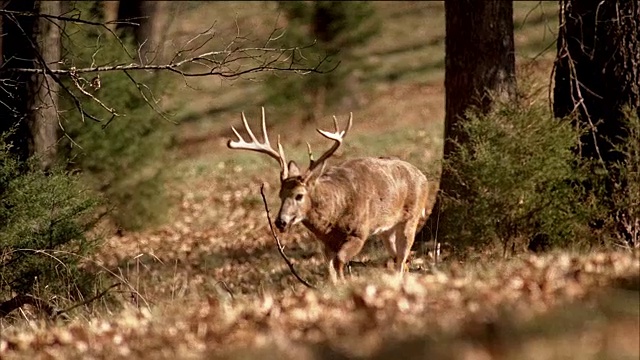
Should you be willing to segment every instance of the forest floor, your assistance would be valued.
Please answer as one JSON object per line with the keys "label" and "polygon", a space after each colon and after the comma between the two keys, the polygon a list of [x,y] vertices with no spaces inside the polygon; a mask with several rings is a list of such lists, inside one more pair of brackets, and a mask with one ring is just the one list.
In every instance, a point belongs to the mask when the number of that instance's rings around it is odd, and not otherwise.
{"label": "forest floor", "polygon": [[[283,248],[301,275],[317,287],[309,290],[294,278],[279,255],[269,229],[260,192],[263,182],[271,212],[277,211],[278,172],[273,163],[254,154],[228,151],[229,126],[239,124],[239,110],[255,121],[261,100],[259,84],[254,81],[197,79],[166,96],[177,104],[190,104],[175,116],[180,121],[178,158],[168,188],[174,200],[169,223],[143,231],[113,235],[92,261],[123,284],[114,292],[118,306],[104,300],[53,324],[24,311],[1,324],[0,359],[187,359],[216,358],[239,359],[349,359],[353,358],[460,359],[637,359],[640,355],[640,254],[627,251],[557,252],[540,255],[522,253],[506,258],[493,254],[479,254],[474,261],[461,262],[447,259],[435,266],[422,248],[412,254],[410,272],[401,280],[385,267],[386,258],[380,244],[371,241],[353,265],[348,283],[335,286],[329,284],[320,247],[302,228],[282,236]],[[363,86],[364,103],[354,111],[354,126],[337,158],[359,155],[394,155],[410,161],[434,175],[442,142],[442,123],[444,116],[444,10],[441,2],[374,2],[377,11],[385,16],[381,34],[362,50],[375,69]],[[518,75],[539,91],[540,98],[546,100],[555,49],[556,3],[516,2],[515,11]],[[217,19],[221,34],[239,28],[267,34],[278,14],[269,3],[196,2],[182,5],[179,24],[171,25],[172,36],[179,40]],[[317,150],[326,145],[308,124],[280,121],[270,127],[270,134],[282,133],[286,151],[296,160],[305,159],[307,138]]]}

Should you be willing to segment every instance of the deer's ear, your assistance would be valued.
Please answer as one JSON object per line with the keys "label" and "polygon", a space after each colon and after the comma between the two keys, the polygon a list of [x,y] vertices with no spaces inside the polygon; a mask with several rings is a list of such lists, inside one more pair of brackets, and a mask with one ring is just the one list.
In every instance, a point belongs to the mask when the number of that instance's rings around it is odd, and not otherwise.
{"label": "deer's ear", "polygon": [[289,177],[293,177],[298,176],[300,175],[300,171],[298,167],[294,161],[290,161],[288,164],[288,173]]}

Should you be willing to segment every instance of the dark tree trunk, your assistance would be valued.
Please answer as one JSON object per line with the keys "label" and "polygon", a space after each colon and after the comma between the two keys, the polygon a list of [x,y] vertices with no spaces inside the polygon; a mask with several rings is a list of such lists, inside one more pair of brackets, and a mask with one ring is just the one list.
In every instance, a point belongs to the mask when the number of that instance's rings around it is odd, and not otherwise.
{"label": "dark tree trunk", "polygon": [[[513,33],[513,5],[511,1],[490,1],[457,0],[445,2],[446,31],[445,48],[445,139],[444,152],[445,160],[451,152],[453,144],[451,140],[462,141],[458,123],[464,119],[464,113],[470,106],[475,106],[486,112],[490,109],[495,97],[504,100],[514,98],[516,90],[514,42]],[[443,189],[448,189],[446,178],[442,183]]]}
{"label": "dark tree trunk", "polygon": [[[13,144],[12,151],[23,161],[33,155],[38,156],[42,169],[47,170],[55,160],[58,123],[57,110],[58,85],[47,75],[12,74],[10,79],[1,85],[5,88],[0,93],[0,115],[3,119],[0,131],[13,130],[7,140]],[[43,61],[50,69],[55,69],[60,58],[60,29],[51,21],[31,16],[18,16],[8,15],[3,17],[2,22],[3,41],[2,46],[2,66],[24,68],[43,68]],[[4,1],[4,9],[35,13],[60,14],[60,1],[14,1]]]}
{"label": "dark tree trunk", "polygon": [[138,47],[141,61],[145,63],[152,62],[159,54],[160,29],[157,19],[158,15],[163,11],[166,6],[166,2],[162,2],[143,0],[129,0],[125,1],[119,1],[118,12],[118,20],[121,21],[138,24],[139,25],[122,24],[118,24],[117,28],[130,33]]}
{"label": "dark tree trunk", "polygon": [[558,57],[556,63],[554,98],[554,116],[563,117],[577,113],[580,122],[593,129],[582,138],[581,155],[603,160],[605,164],[621,160],[621,154],[613,150],[613,146],[623,140],[625,134],[622,109],[626,105],[636,108],[640,107],[640,38],[638,34],[640,30],[640,8],[637,0],[605,1],[588,1],[560,0],[560,26],[557,44]]}
{"label": "dark tree trunk", "polygon": [[[617,150],[618,146],[627,141],[628,134],[623,109],[627,106],[640,113],[640,6],[638,0],[585,1],[561,0],[559,13],[560,23],[557,51],[553,110],[556,117],[575,116],[576,121],[588,130],[581,139],[581,144],[577,151],[584,157],[595,160],[606,169],[608,176],[605,185],[605,198],[601,200],[611,209],[610,215],[617,221],[619,234],[632,241],[634,230],[626,223],[620,222],[629,220],[629,209],[616,209],[614,189],[621,197],[635,196],[628,193],[627,182],[621,179],[616,163],[625,161],[625,154]],[[599,228],[601,220],[593,224]]]}
{"label": "dark tree trunk", "polygon": [[[29,156],[29,146],[31,135],[29,129],[28,117],[30,105],[30,86],[31,76],[27,74],[6,73],[8,78],[2,79],[0,94],[0,132],[6,135],[8,130],[12,133],[4,139],[12,144],[11,152],[24,162]],[[2,15],[2,66],[6,68],[32,68],[34,64],[35,52],[29,41],[34,39],[37,20],[33,17],[24,17],[9,15]],[[3,9],[24,12],[32,12],[37,11],[37,3],[32,0],[4,0]]]}
{"label": "dark tree trunk", "polygon": [[[3,58],[2,46],[4,36],[0,36],[0,67],[1,69],[4,63]],[[4,17],[0,15],[0,34],[5,34],[1,31],[3,30],[3,25]],[[0,9],[4,9],[6,4],[6,0],[0,0]]]}
{"label": "dark tree trunk", "polygon": [[[456,142],[464,145],[465,140],[459,126],[465,119],[464,112],[471,107],[476,107],[485,112],[490,110],[495,100],[508,100],[514,98],[516,93],[515,62],[513,30],[513,1],[491,1],[453,0],[445,2],[446,33],[445,44],[445,124],[444,161],[448,160]],[[440,182],[440,190],[449,196],[459,197],[469,195],[461,193],[461,189],[456,182],[449,169],[444,166]],[[447,215],[441,212],[440,196],[438,196],[431,218],[419,236],[423,240],[428,239],[435,228],[435,220]]]}

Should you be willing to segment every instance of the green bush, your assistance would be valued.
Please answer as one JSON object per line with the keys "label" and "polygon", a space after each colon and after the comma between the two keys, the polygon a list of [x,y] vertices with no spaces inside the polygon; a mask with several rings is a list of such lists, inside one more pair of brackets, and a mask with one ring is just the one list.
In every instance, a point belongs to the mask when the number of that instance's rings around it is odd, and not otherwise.
{"label": "green bush", "polygon": [[636,248],[640,248],[640,117],[637,112],[627,108],[626,112],[626,126],[627,132],[624,140],[621,145],[616,147],[615,151],[619,151],[622,155],[623,160],[615,164],[613,168],[616,173],[617,179],[614,183],[612,191],[613,215],[615,222],[616,230],[616,237],[620,238],[622,243]]}
{"label": "green bush", "polygon": [[[67,112],[63,124],[67,137],[63,144],[61,153],[71,168],[80,170],[87,182],[106,195],[107,200],[114,208],[111,214],[118,226],[128,229],[138,229],[162,221],[167,211],[167,200],[164,188],[165,171],[169,160],[167,149],[172,145],[172,129],[174,125],[163,118],[149,106],[140,92],[141,90],[152,104],[169,82],[164,74],[133,72],[109,72],[100,74],[101,87],[97,90],[86,86],[87,90],[122,116],[111,119],[112,115],[99,104],[86,96],[78,93],[86,112],[101,119],[101,123],[82,117],[69,96],[62,96],[61,105]],[[127,53],[136,54],[129,38],[123,38],[125,47],[103,29],[81,24],[67,24],[67,33],[73,34],[64,40],[67,65],[79,68],[96,65],[131,63]],[[76,3],[81,19],[91,13],[90,3]],[[88,84],[95,74],[90,74],[81,82]],[[73,89],[73,84],[69,83],[69,88]]]}
{"label": "green bush", "polygon": [[87,235],[99,219],[98,208],[102,201],[89,189],[83,185],[79,176],[70,174],[57,167],[46,174],[39,170],[37,161],[32,159],[25,164],[20,162],[9,151],[10,145],[5,142],[7,134],[0,136],[0,232],[1,244],[0,291],[4,294],[13,292],[22,293],[44,292],[76,298],[94,293],[97,282],[97,275],[82,269],[83,258],[98,247],[100,242],[100,238]]}
{"label": "green bush", "polygon": [[455,197],[450,194],[443,194],[443,215],[440,227],[448,242],[460,249],[483,248],[496,245],[505,250],[517,242],[527,244],[533,239],[543,239],[544,244],[563,247],[586,245],[597,241],[595,233],[590,230],[589,221],[602,211],[595,192],[587,192],[584,183],[593,176],[590,171],[591,165],[577,156],[574,150],[578,144],[580,133],[570,121],[555,119],[544,105],[499,104],[495,110],[485,115],[472,110],[466,113],[468,121],[461,122],[463,133],[469,139],[464,145],[456,144],[456,149],[445,164],[454,177],[451,181],[460,185],[460,196]]}

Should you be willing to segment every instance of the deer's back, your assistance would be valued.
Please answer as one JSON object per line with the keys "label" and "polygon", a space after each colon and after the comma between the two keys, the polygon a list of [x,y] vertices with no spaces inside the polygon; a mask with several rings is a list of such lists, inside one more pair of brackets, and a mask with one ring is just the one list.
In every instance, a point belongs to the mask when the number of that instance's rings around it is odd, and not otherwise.
{"label": "deer's back", "polygon": [[323,233],[332,237],[340,237],[347,232],[358,231],[368,235],[374,234],[386,230],[424,210],[428,193],[427,178],[418,168],[407,162],[398,159],[366,157],[350,159],[338,165],[330,167],[319,177],[316,187],[318,193],[316,196],[322,204],[318,204],[319,208],[331,209],[325,218],[334,220],[325,222],[327,226],[331,224],[334,228],[319,231],[319,236]]}

